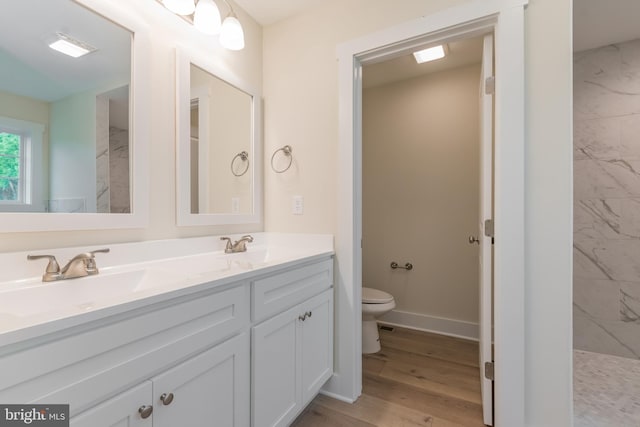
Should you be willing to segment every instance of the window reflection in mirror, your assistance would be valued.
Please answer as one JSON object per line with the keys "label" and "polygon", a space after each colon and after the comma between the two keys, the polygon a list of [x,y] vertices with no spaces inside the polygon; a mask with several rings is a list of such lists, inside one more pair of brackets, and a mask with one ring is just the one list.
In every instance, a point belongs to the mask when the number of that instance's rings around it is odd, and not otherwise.
{"label": "window reflection in mirror", "polygon": [[[130,184],[129,90],[131,71],[131,53],[132,33],[70,0],[21,0],[9,2],[3,9],[3,15],[12,17],[0,24],[0,212],[73,212],[128,213],[132,210]],[[81,57],[72,57],[52,49],[48,45],[60,39],[73,42],[91,51]]]}
{"label": "window reflection in mirror", "polygon": [[191,101],[190,106],[190,205],[192,214],[253,214],[253,168],[249,165],[254,158],[252,151],[253,125],[253,97],[248,94],[192,64],[190,68]]}

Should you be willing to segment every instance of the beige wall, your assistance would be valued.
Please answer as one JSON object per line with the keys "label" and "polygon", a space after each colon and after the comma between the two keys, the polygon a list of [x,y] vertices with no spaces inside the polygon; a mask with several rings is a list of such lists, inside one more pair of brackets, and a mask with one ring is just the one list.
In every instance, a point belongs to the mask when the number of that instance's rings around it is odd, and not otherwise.
{"label": "beige wall", "polygon": [[[526,355],[526,425],[551,427],[571,425],[571,246],[572,242],[571,69],[571,0],[530,0],[525,13],[526,36],[526,157],[525,164],[526,250],[525,349]],[[270,231],[310,231],[335,233],[337,223],[336,196],[340,183],[336,182],[338,127],[338,95],[336,47],[340,43],[465,2],[453,0],[406,0],[401,3],[378,0],[327,0],[308,12],[264,29],[265,155],[267,159],[275,149],[289,143],[293,147],[296,160],[293,170],[278,176],[266,167],[266,229]],[[294,193],[305,196],[305,215],[291,216],[291,197]]]}
{"label": "beige wall", "polygon": [[[380,289],[393,294],[398,304],[395,310],[478,323],[478,245],[468,245],[468,235],[477,235],[479,206],[479,99],[480,66],[475,65],[363,90],[363,286]],[[401,263],[410,262],[415,266],[412,271],[390,270],[390,261]]]}
{"label": "beige wall", "polygon": [[[151,42],[151,97],[146,101],[151,109],[151,126],[149,144],[150,187],[149,192],[150,211],[149,226],[143,229],[126,230],[32,233],[0,233],[0,251],[13,251],[68,246],[92,245],[134,241],[261,230],[262,225],[244,226],[176,227],[175,146],[175,48],[177,44],[188,44],[190,48],[218,61],[221,66],[231,70],[253,87],[262,89],[262,28],[238,7],[234,5],[245,32],[246,48],[238,52],[227,51],[220,47],[214,37],[203,35],[153,0],[132,0],[126,5],[127,11],[149,26]],[[103,0],[107,4],[113,4],[114,9],[123,7],[120,0]]]}
{"label": "beige wall", "polygon": [[[459,0],[403,0],[400,8],[398,2],[376,0],[329,0],[321,3],[315,9],[264,29],[265,156],[267,161],[276,149],[288,144],[293,148],[294,163],[291,169],[283,174],[275,174],[267,162],[265,169],[265,226],[268,230],[299,232],[309,231],[335,233],[337,220],[336,201],[337,182],[338,100],[337,45],[349,40],[465,1]],[[304,195],[304,215],[291,215],[291,199],[293,195]]]}

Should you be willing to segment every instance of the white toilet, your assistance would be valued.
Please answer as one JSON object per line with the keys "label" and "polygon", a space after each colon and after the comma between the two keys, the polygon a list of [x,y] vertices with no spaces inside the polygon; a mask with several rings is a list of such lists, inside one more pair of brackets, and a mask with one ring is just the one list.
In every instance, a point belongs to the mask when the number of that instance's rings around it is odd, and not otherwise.
{"label": "white toilet", "polygon": [[396,305],[393,296],[383,291],[371,288],[363,287],[362,290],[362,354],[369,354],[378,352],[381,348],[380,341],[376,319],[394,309]]}

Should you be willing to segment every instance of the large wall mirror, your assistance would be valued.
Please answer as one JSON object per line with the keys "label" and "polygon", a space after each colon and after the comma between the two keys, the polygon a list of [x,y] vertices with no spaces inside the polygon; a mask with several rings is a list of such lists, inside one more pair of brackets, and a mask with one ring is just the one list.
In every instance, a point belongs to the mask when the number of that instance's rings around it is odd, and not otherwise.
{"label": "large wall mirror", "polygon": [[148,209],[147,194],[146,142],[148,130],[148,97],[150,92],[147,71],[149,43],[145,35],[144,26],[119,7],[97,0],[22,0],[7,2],[2,11],[7,18],[0,27],[0,228],[1,232],[136,227],[145,226]]}
{"label": "large wall mirror", "polygon": [[259,117],[260,98],[256,91],[214,64],[202,59],[185,49],[177,50],[177,160],[178,178],[177,211],[178,225],[201,225],[259,223],[261,219],[261,151]]}

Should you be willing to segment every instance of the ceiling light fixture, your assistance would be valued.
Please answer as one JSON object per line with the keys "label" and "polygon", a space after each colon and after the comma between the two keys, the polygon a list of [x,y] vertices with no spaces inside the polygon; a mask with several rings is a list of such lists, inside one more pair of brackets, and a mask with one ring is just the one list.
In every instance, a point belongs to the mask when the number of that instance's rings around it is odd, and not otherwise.
{"label": "ceiling light fixture", "polygon": [[80,57],[97,50],[95,47],[83,42],[63,33],[56,33],[57,40],[49,44],[50,48],[74,58]]}
{"label": "ceiling light fixture", "polygon": [[443,58],[445,55],[444,45],[439,45],[430,48],[415,52],[413,54],[418,64],[419,64],[439,59]]}
{"label": "ceiling light fixture", "polygon": [[245,45],[243,28],[232,9],[231,10],[223,22],[220,37],[220,42],[223,47],[230,50],[242,50]]}
{"label": "ceiling light fixture", "polygon": [[243,28],[228,0],[223,0],[229,9],[227,16],[222,23],[219,9],[213,0],[156,0],[167,8],[195,26],[199,31],[209,35],[219,35],[219,43],[225,48],[231,50],[242,50],[245,46],[245,42]]}
{"label": "ceiling light fixture", "polygon": [[219,10],[213,0],[199,0],[194,13],[193,22],[195,27],[200,31],[206,34],[213,35],[219,34],[221,30],[221,18]]}

